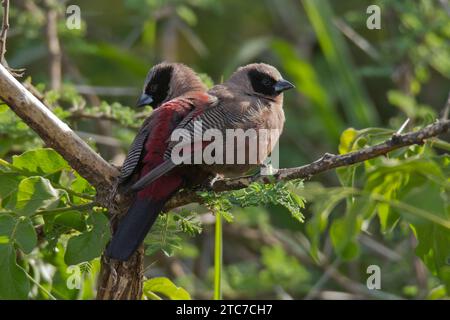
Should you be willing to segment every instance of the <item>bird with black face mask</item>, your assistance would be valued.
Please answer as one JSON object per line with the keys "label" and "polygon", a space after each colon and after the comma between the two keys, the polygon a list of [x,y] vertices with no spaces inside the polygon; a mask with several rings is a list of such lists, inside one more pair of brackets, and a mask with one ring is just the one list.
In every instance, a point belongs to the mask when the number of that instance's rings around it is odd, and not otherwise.
{"label": "bird with black face mask", "polygon": [[[122,167],[118,185],[119,189],[123,192],[130,191],[129,187],[156,167],[164,162],[164,153],[167,148],[171,133],[184,118],[195,109],[214,103],[216,99],[206,93],[206,88],[194,71],[183,64],[173,63],[162,63],[153,67],[149,72],[146,78],[142,94],[136,103],[138,107],[149,105],[153,106],[153,112],[144,122],[132,144]],[[185,185],[193,172],[189,172],[185,175],[173,172],[158,179],[138,192],[137,192],[127,213],[120,221],[111,241],[106,249],[106,255],[111,258],[124,261],[129,259],[132,254],[140,245],[167,201],[174,193]]]}
{"label": "bird with black face mask", "polygon": [[[261,139],[260,133],[265,129],[271,133],[264,138],[271,140],[261,145],[266,147],[257,149],[256,161],[250,161],[250,152],[249,148],[250,142],[246,142],[243,146],[224,138],[224,144],[221,150],[222,163],[209,165],[201,164],[202,169],[228,176],[239,175],[262,163],[271,152],[282,131],[285,120],[283,108],[283,92],[294,87],[291,83],[283,79],[278,70],[272,66],[261,63],[255,63],[240,68],[224,83],[213,87],[208,93],[218,99],[217,104],[213,104],[201,112],[193,112],[176,128],[188,130],[191,141],[195,141],[195,121],[201,121],[203,134],[207,129],[214,129],[219,130],[225,138],[227,129],[239,129],[246,130],[253,129],[256,134],[256,139]],[[178,164],[174,163],[171,158],[173,149],[178,143],[172,142],[165,152],[165,161],[151,171],[132,186],[132,190],[140,190],[162,176],[172,171]],[[229,163],[225,160],[231,156],[234,160],[242,151],[247,155],[242,163]],[[205,149],[209,142],[202,141],[201,147]],[[234,148],[230,152],[227,146],[231,143]]]}

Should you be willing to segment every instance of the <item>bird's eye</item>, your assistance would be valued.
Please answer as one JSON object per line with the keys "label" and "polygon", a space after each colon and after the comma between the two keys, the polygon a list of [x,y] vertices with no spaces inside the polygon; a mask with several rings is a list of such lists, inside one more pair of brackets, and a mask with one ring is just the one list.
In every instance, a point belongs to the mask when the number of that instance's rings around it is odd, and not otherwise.
{"label": "bird's eye", "polygon": [[156,84],[152,84],[151,86],[150,84],[149,91],[154,93],[155,92],[157,91],[158,87],[158,85]]}
{"label": "bird's eye", "polygon": [[266,78],[265,77],[262,81],[262,84],[267,87],[271,86],[272,83],[271,83],[270,79]]}

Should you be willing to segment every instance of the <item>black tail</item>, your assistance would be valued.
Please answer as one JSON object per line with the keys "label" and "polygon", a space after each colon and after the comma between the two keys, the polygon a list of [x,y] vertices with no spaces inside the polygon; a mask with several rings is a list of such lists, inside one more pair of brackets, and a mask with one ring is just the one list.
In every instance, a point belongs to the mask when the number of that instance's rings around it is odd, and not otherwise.
{"label": "black tail", "polygon": [[118,227],[110,242],[106,251],[106,255],[111,258],[122,261],[126,261],[132,255],[142,242],[163,208],[165,201],[152,201],[148,199],[136,199],[125,216],[120,222]]}

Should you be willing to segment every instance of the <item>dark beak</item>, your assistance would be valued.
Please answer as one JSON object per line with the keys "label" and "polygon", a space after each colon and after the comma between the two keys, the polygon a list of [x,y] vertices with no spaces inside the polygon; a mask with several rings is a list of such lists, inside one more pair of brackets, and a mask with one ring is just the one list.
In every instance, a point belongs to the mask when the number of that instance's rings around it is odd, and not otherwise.
{"label": "dark beak", "polygon": [[143,93],[136,103],[136,107],[143,107],[147,105],[149,105],[153,102],[153,98],[149,95],[145,93]]}
{"label": "dark beak", "polygon": [[275,92],[280,93],[287,90],[295,87],[293,84],[286,80],[282,79],[275,83],[274,88]]}

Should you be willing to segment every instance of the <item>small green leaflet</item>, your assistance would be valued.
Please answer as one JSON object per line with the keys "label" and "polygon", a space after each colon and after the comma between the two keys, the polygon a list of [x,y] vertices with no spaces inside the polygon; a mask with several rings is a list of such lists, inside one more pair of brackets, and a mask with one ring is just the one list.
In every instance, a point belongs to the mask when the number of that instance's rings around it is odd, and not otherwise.
{"label": "small green leaflet", "polygon": [[22,154],[17,156],[13,156],[12,161],[12,165],[16,168],[27,172],[33,174],[41,175],[54,173],[60,171],[64,169],[70,169],[67,163],[55,150],[47,148],[43,148],[25,152]]}
{"label": "small green leaflet", "polygon": [[157,294],[162,294],[163,296],[168,298],[172,300],[190,300],[191,298],[189,294],[184,288],[178,287],[172,282],[168,278],[162,277],[157,277],[145,281],[143,288],[143,294],[147,299],[158,300],[163,299]]}
{"label": "small green leaflet", "polygon": [[90,261],[100,256],[102,253],[111,236],[110,230],[109,221],[105,215],[101,213],[92,213],[88,220],[88,223],[92,224],[92,229],[79,235],[71,237],[68,242],[64,260],[67,265],[76,265],[80,263]]}
{"label": "small green leaflet", "polygon": [[12,244],[8,244],[0,243],[0,299],[4,300],[11,299],[27,299],[30,288],[29,281],[24,271],[16,264],[16,253]]}
{"label": "small green leaflet", "polygon": [[37,243],[37,238],[36,233],[31,221],[29,217],[17,217],[6,214],[2,214],[0,217],[0,243],[17,244],[23,252],[27,254],[31,252]]}
{"label": "small green leaflet", "polygon": [[24,178],[19,184],[16,192],[8,203],[6,207],[18,214],[28,216],[33,215],[39,209],[48,208],[55,204],[59,199],[60,195],[59,191],[53,188],[49,180],[38,176]]}

